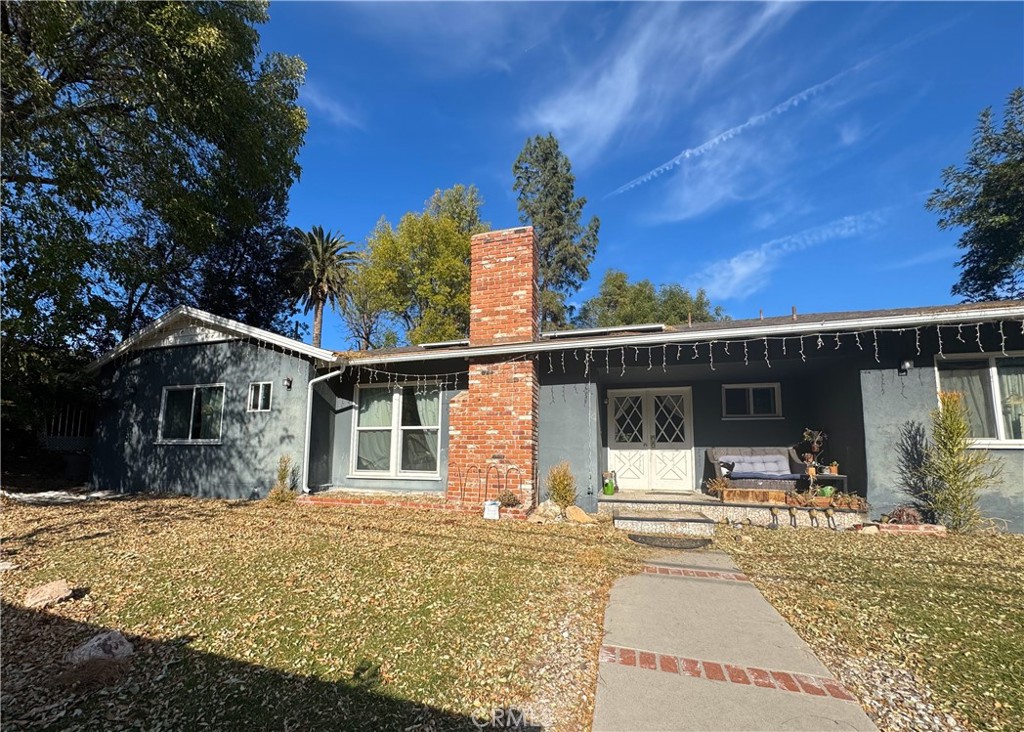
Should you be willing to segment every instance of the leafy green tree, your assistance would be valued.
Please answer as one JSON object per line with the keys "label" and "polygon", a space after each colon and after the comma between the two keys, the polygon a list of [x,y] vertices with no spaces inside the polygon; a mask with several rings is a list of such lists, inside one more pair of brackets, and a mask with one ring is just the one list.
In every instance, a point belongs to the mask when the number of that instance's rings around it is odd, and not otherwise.
{"label": "leafy green tree", "polygon": [[576,324],[581,327],[609,327],[650,323],[680,324],[690,322],[708,322],[727,318],[721,306],[712,306],[704,290],[698,290],[694,295],[679,284],[669,284],[656,287],[647,278],[631,284],[626,273],[610,268],[605,274],[597,295],[582,304]]}
{"label": "leafy green tree", "polygon": [[982,112],[965,165],[961,167],[951,166],[942,171],[943,186],[934,191],[926,204],[929,209],[939,214],[939,225],[941,229],[958,228],[964,229],[957,246],[966,251],[958,262],[962,274],[951,292],[969,301],[1024,298],[1024,86],[1011,92],[1006,104],[1002,129],[998,130],[990,107]]}
{"label": "leafy green tree", "polygon": [[312,341],[312,346],[319,348],[321,344],[324,305],[337,309],[344,296],[347,282],[353,266],[358,260],[358,255],[349,248],[353,245],[342,237],[317,226],[309,232],[296,231],[301,253],[297,284],[300,292],[299,301],[307,314],[312,309],[314,314]]}
{"label": "leafy green tree", "polygon": [[566,324],[570,313],[565,298],[574,294],[589,277],[589,266],[593,261],[598,243],[599,219],[593,216],[585,226],[580,222],[587,199],[575,196],[575,180],[568,157],[561,151],[557,139],[550,133],[546,136],[536,136],[528,140],[513,166],[514,190],[517,194],[521,223],[533,225],[539,244],[539,265],[538,282],[541,296],[542,324],[556,327]]}
{"label": "leafy green tree", "polygon": [[[202,298],[200,294],[174,291],[170,283],[187,281],[189,267],[221,262],[214,250],[243,231],[255,232],[267,226],[265,201],[287,202],[287,190],[300,172],[296,159],[306,128],[305,114],[296,102],[305,67],[299,58],[260,52],[257,26],[267,20],[266,2],[162,2],[140,3],[76,2],[25,3],[0,1],[0,55],[3,59],[3,83],[0,87],[0,177],[3,185],[2,270],[5,282],[3,305],[3,365],[5,398],[46,407],[33,383],[45,391],[60,351],[89,358],[168,304]],[[263,251],[252,251],[255,261],[263,261]]]}
{"label": "leafy green tree", "polygon": [[491,226],[481,219],[480,211],[484,202],[476,186],[465,186],[461,184],[457,184],[451,188],[443,190],[437,189],[430,199],[426,202],[425,211],[433,217],[446,217],[452,219],[462,233],[473,234],[480,233],[488,230]]}
{"label": "leafy green tree", "polygon": [[367,285],[379,294],[382,307],[403,324],[406,338],[411,344],[464,338],[468,331],[469,319],[470,235],[451,217],[433,215],[428,211],[420,214],[410,212],[404,215],[396,228],[382,218],[369,238],[367,250]]}

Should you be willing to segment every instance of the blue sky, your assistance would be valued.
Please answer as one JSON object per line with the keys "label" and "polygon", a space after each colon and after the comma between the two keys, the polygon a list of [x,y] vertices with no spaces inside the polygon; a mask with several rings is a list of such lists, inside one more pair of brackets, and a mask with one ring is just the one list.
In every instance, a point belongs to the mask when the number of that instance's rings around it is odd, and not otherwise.
{"label": "blue sky", "polygon": [[[633,277],[703,288],[735,318],[789,313],[912,306],[953,302],[948,290],[956,280],[956,232],[941,232],[923,202],[940,181],[942,167],[963,161],[980,111],[990,105],[1000,112],[1011,89],[1024,83],[1024,3],[599,4],[495,3],[403,4],[274,2],[262,34],[262,48],[300,55],[309,66],[302,99],[311,123],[300,159],[304,171],[291,196],[291,224],[305,228],[319,223],[361,243],[382,215],[395,223],[405,211],[418,210],[436,188],[475,183],[485,198],[484,216],[497,229],[518,224],[510,169],[527,136],[553,131],[572,160],[579,193],[589,198],[586,213],[601,218],[601,241],[589,282],[575,300],[592,295],[606,268],[623,269]],[[342,348],[347,334],[332,313],[326,317],[324,344]]]}

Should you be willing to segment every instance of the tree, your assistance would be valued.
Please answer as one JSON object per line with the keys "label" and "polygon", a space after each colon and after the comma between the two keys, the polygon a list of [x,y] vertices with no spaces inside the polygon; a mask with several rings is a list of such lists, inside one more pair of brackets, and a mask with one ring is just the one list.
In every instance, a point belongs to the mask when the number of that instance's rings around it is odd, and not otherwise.
{"label": "tree", "polygon": [[[296,160],[306,128],[305,114],[296,102],[305,67],[299,58],[260,52],[257,25],[267,21],[266,3],[185,2],[137,3],[77,2],[27,3],[0,1],[0,53],[4,65],[0,99],[0,175],[3,185],[2,270],[5,282],[3,305],[3,366],[5,395],[45,410],[45,400],[32,390],[52,381],[56,353],[77,353],[77,365],[156,314],[156,310],[200,295],[173,291],[170,283],[187,282],[190,268],[221,262],[217,248],[247,247],[234,239],[266,228],[275,214],[265,200],[286,204],[288,189],[300,172]],[[255,262],[263,261],[263,251],[250,251]]]}
{"label": "tree", "polygon": [[934,191],[927,202],[927,208],[939,214],[939,228],[960,228],[964,229],[957,246],[967,251],[958,262],[962,274],[951,292],[967,301],[1024,298],[1024,86],[1011,92],[1006,104],[1002,130],[997,129],[990,107],[981,113],[971,149],[963,167],[950,166],[942,172],[943,186]]}
{"label": "tree", "polygon": [[436,191],[426,202],[423,213],[410,212],[401,217],[397,229],[384,219],[380,220],[368,240],[365,271],[360,286],[374,307],[364,311],[364,317],[378,307],[404,325],[406,339],[411,343],[451,340],[466,337],[469,328],[471,235],[490,228],[479,216],[483,201],[475,186],[456,185],[449,189]]}
{"label": "tree", "polygon": [[461,184],[457,184],[451,188],[445,190],[437,189],[430,199],[426,200],[425,209],[426,213],[438,218],[445,217],[452,219],[456,224],[460,232],[470,235],[486,231],[490,228],[489,224],[481,219],[480,212],[484,202],[476,186],[471,185],[467,187]]}
{"label": "tree", "polygon": [[694,295],[679,284],[669,284],[655,287],[647,278],[631,284],[626,273],[610,268],[605,274],[597,295],[587,300],[581,307],[576,323],[580,327],[609,327],[647,323],[677,324],[691,322],[706,322],[727,319],[721,306],[712,306],[704,290],[700,290]]}
{"label": "tree", "polygon": [[324,305],[337,309],[344,294],[351,268],[358,259],[358,255],[349,249],[353,245],[342,237],[317,226],[309,232],[295,231],[302,254],[298,275],[299,301],[307,314],[312,309],[314,313],[312,345],[319,348],[321,344]]}
{"label": "tree", "polygon": [[592,217],[585,228],[580,222],[586,198],[575,196],[575,180],[568,157],[560,150],[558,140],[550,133],[546,136],[536,136],[528,140],[513,166],[514,183],[521,223],[533,225],[539,244],[539,265],[538,282],[541,296],[542,324],[556,327],[566,324],[569,314],[565,299],[578,291],[589,275],[589,267],[596,253],[600,223],[598,217]]}
{"label": "tree", "polygon": [[384,309],[403,324],[406,338],[411,344],[464,338],[468,332],[469,319],[470,235],[462,231],[454,219],[425,212],[420,214],[410,212],[404,215],[396,228],[382,218],[369,238],[367,250],[367,284],[379,294]]}
{"label": "tree", "polygon": [[921,470],[921,475],[933,485],[926,509],[953,531],[969,531],[979,527],[983,520],[978,507],[978,491],[1000,478],[1002,465],[993,462],[987,451],[972,449],[968,409],[963,394],[956,392],[939,392],[940,406],[931,413],[932,435]]}
{"label": "tree", "polygon": [[361,261],[352,271],[341,305],[340,313],[358,350],[367,350],[393,344],[398,337],[388,326],[387,298],[373,285],[372,278],[373,272],[365,261]]}

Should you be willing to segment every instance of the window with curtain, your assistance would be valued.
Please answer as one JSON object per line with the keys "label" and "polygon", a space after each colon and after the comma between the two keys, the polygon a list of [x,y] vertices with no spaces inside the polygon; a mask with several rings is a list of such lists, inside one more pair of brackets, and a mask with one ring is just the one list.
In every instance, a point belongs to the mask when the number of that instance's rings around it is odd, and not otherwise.
{"label": "window with curtain", "polygon": [[188,443],[217,442],[221,439],[224,385],[191,385],[183,386],[165,387],[163,393],[163,404],[160,427],[160,441]]}
{"label": "window with curtain", "polygon": [[992,357],[972,359],[949,359],[938,362],[939,387],[943,391],[955,391],[963,394],[971,422],[971,437],[982,440],[1024,440],[1024,357]]}
{"label": "window with curtain", "polygon": [[358,407],[357,411],[354,459],[354,471],[395,476],[437,473],[440,426],[440,394],[421,387],[404,386],[399,388],[383,387],[357,387]]}

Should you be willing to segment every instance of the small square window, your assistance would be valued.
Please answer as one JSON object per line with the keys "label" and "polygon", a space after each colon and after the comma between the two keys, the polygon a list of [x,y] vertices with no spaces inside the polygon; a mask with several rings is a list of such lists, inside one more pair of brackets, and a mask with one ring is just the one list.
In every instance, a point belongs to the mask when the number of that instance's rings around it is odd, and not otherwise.
{"label": "small square window", "polygon": [[781,402],[780,395],[781,389],[779,383],[753,384],[722,385],[722,417],[729,419],[753,419],[776,418],[781,416]]}
{"label": "small square window", "polygon": [[271,407],[272,386],[272,382],[255,382],[250,384],[248,402],[248,411],[255,412],[270,411]]}

